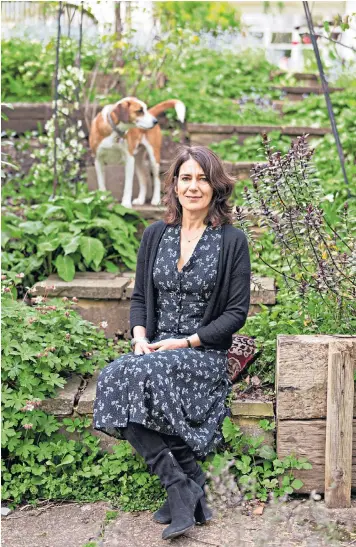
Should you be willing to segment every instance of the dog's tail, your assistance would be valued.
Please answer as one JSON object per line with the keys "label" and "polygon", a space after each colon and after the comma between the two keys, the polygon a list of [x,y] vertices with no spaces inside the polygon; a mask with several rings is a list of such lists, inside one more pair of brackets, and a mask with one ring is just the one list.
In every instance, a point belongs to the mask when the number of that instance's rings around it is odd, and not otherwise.
{"label": "dog's tail", "polygon": [[183,102],[179,100],[175,99],[172,99],[161,102],[151,108],[147,111],[155,117],[167,110],[171,108],[175,108],[178,120],[183,123],[185,119],[186,108]]}

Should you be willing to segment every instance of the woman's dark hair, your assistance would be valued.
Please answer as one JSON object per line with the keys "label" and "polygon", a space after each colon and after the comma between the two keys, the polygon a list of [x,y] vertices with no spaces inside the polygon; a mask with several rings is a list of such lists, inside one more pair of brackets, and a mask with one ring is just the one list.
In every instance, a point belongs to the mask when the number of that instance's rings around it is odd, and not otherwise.
{"label": "woman's dark hair", "polygon": [[192,158],[200,165],[209,183],[213,189],[213,194],[208,213],[204,221],[205,224],[211,223],[215,227],[224,224],[233,224],[232,207],[228,202],[233,190],[234,180],[231,176],[227,174],[219,157],[212,151],[208,148],[203,146],[184,146],[179,151],[165,177],[164,184],[164,196],[161,200],[167,208],[164,218],[166,223],[176,225],[182,222],[182,207],[176,195],[175,190],[178,180],[179,172],[182,164]]}

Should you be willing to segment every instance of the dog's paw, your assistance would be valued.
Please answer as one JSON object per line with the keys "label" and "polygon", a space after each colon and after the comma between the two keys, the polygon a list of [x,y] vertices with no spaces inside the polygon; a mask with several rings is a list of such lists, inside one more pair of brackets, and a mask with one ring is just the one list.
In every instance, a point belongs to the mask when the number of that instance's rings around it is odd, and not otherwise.
{"label": "dog's paw", "polygon": [[129,201],[123,201],[122,200],[121,205],[129,209],[133,208],[132,207],[132,203]]}
{"label": "dog's paw", "polygon": [[155,206],[159,205],[161,201],[160,197],[156,198],[158,197],[153,197],[151,201],[151,205]]}
{"label": "dog's paw", "polygon": [[145,204],[145,200],[143,197],[143,199],[138,197],[136,198],[132,201],[133,206],[134,205],[136,205],[141,206]]}

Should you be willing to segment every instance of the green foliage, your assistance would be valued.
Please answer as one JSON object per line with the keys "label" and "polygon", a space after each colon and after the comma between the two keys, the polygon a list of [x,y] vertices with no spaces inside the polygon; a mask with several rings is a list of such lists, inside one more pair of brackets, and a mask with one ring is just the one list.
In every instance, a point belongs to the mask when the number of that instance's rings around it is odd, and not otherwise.
{"label": "green foliage", "polygon": [[[257,124],[262,123],[279,125],[280,119],[280,114],[271,108],[270,103],[266,99],[279,98],[279,91],[271,89],[271,73],[275,67],[266,61],[263,52],[248,50],[238,54],[227,51],[215,51],[196,46],[181,47],[178,57],[174,49],[169,51],[170,62],[166,62],[163,70],[168,80],[168,85],[163,89],[147,86],[147,79],[142,79],[137,87],[136,92],[138,96],[151,105],[174,96],[182,100],[187,106],[187,118],[189,122],[203,123],[238,124]],[[125,70],[132,70],[129,61]],[[250,98],[251,102],[245,102],[246,97]],[[279,82],[276,76],[274,84]],[[236,99],[243,99],[240,104]],[[256,80],[256,72],[260,76]],[[130,81],[129,73],[126,80]]]}
{"label": "green foliage", "polygon": [[[238,135],[234,135],[233,137],[211,144],[210,148],[224,160],[232,162],[243,162],[248,161],[253,162],[262,161],[266,161],[260,135],[246,138],[242,146],[240,142],[239,144]],[[282,135],[280,131],[272,131],[267,133],[272,145],[278,147],[278,149],[284,153],[289,149],[291,142],[291,138],[285,135]]]}
{"label": "green foliage", "polygon": [[178,27],[187,28],[196,33],[210,31],[214,34],[218,34],[221,31],[240,28],[240,16],[235,6],[227,2],[190,2],[192,1],[184,2],[166,1],[168,2],[154,2],[154,8],[155,16],[159,18],[164,31],[172,31]]}
{"label": "green foliage", "polygon": [[[52,81],[55,65],[55,39],[45,45],[35,40],[21,39],[14,39],[2,40],[2,101],[15,102],[43,102],[50,101],[52,97]],[[78,49],[77,41],[63,36],[61,41],[60,56],[62,66],[74,65]],[[98,52],[92,44],[84,43],[81,61],[81,66],[86,70],[91,70],[94,66]]]}
{"label": "green foliage", "polygon": [[129,210],[118,204],[110,193],[84,191],[78,194],[74,200],[71,196],[57,196],[55,199],[27,206],[21,205],[8,205],[2,217],[3,269],[25,274],[25,281],[28,286],[56,271],[63,280],[69,281],[73,279],[76,271],[100,271],[117,272],[124,267],[131,270],[135,268],[137,251],[139,242],[136,236],[137,227],[144,223],[137,212]]}
{"label": "green foliage", "polygon": [[[278,460],[273,446],[263,444],[264,436],[250,437],[242,432],[239,426],[233,423],[230,418],[225,418],[222,429],[225,441],[230,445],[223,453],[215,454],[211,461],[212,469],[212,478],[224,472],[228,465],[244,495],[244,499],[252,499],[256,497],[266,502],[270,493],[278,498],[294,492],[303,486],[302,481],[293,477],[292,469],[312,469],[311,464],[307,462],[306,458],[297,458],[293,455]],[[266,425],[265,420],[261,420],[259,425],[266,430],[274,428],[270,425]]]}
{"label": "green foliage", "polygon": [[[337,334],[354,335],[356,327],[356,319],[346,322],[340,321],[335,323],[335,314],[323,302],[315,292],[310,294],[307,301],[297,297],[295,293],[291,288],[287,289],[283,288],[283,281],[276,276],[279,288],[277,295],[277,304],[272,307],[262,305],[259,313],[248,318],[247,322],[240,332],[255,338],[258,347],[263,348],[262,354],[258,359],[249,369],[250,376],[256,374],[265,382],[274,383],[276,356],[276,342],[278,334],[293,335]],[[271,270],[265,274],[271,275]]]}
{"label": "green foliage", "polygon": [[[125,441],[115,446],[113,454],[102,453],[99,447],[99,439],[90,433],[91,420],[87,417],[70,417],[60,420],[41,409],[41,401],[54,396],[58,390],[64,387],[70,374],[88,376],[105,365],[107,361],[117,358],[118,348],[90,323],[84,320],[65,303],[58,300],[51,301],[51,307],[42,303],[33,308],[13,299],[11,285],[7,284],[3,292],[2,319],[3,342],[2,359],[2,472],[3,484],[2,497],[12,507],[24,501],[34,504],[40,499],[70,499],[82,501],[110,500],[125,510],[155,509],[163,496],[158,479],[150,476],[142,459],[132,454],[132,449]],[[69,441],[59,429],[63,428],[72,435]],[[16,283],[22,282],[13,276]]]}

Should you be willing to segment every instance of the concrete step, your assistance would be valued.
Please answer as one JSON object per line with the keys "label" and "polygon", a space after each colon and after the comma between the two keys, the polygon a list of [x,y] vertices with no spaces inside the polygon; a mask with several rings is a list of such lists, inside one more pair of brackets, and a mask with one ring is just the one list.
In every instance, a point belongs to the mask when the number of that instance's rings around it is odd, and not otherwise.
{"label": "concrete step", "polygon": [[[96,371],[90,378],[84,378],[78,375],[72,375],[63,389],[59,390],[55,397],[42,401],[40,409],[55,416],[60,422],[64,418],[87,417],[92,421],[97,382],[100,371]],[[235,422],[240,425],[243,432],[252,436],[258,436],[263,435],[265,438],[264,443],[274,445],[274,437],[272,431],[266,432],[261,429],[258,422],[263,419],[274,420],[274,414],[273,402],[269,402],[244,399],[234,401],[232,405],[232,417]],[[101,432],[94,430],[92,424],[88,430],[92,434],[100,439],[100,446],[103,451],[113,452],[113,448],[120,441]],[[78,440],[78,436],[76,432],[71,433],[67,432],[64,425],[58,432],[63,434],[70,439]],[[63,401],[67,402],[65,408],[63,406]]]}
{"label": "concrete step", "polygon": [[[101,321],[107,321],[108,326],[105,331],[107,336],[119,335],[129,338],[129,322],[130,300],[134,286],[134,272],[128,271],[120,274],[115,274],[104,272],[78,272],[73,281],[69,282],[64,281],[55,274],[51,275],[44,281],[35,284],[36,296],[45,295],[49,298],[62,297],[72,298],[76,297],[78,301],[73,308],[77,310],[83,318],[98,326]],[[276,302],[276,290],[274,278],[268,277],[260,277],[256,276],[251,283],[251,298],[249,315],[253,315],[259,312],[261,305],[273,306]]]}

